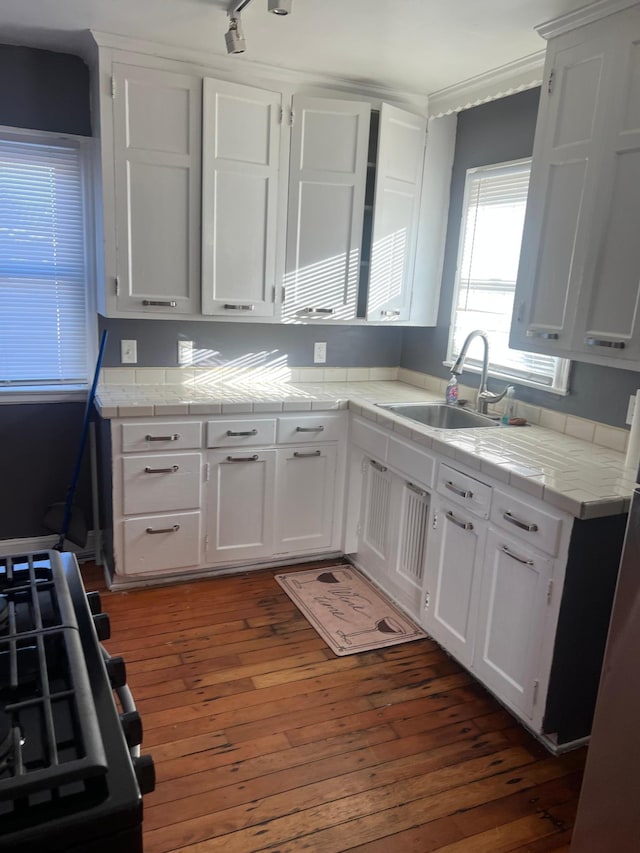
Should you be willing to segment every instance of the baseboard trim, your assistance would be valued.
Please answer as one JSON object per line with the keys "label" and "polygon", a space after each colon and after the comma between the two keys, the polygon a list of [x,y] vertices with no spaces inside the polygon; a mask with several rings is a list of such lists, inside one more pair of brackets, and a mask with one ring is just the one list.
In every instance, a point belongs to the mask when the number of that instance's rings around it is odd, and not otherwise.
{"label": "baseboard trim", "polygon": [[[57,542],[59,537],[55,534],[45,536],[7,539],[0,540],[0,557],[52,550]],[[95,540],[94,531],[89,531],[86,545],[81,548],[67,541],[65,550],[73,552],[80,563],[95,559]]]}

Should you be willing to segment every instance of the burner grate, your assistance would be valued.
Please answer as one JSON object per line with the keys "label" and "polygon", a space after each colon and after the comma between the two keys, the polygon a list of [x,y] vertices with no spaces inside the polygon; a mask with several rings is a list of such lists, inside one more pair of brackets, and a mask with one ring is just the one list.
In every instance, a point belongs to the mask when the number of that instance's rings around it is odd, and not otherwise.
{"label": "burner grate", "polygon": [[65,626],[78,627],[70,594],[62,566],[57,562],[52,562],[48,553],[40,553],[21,556],[0,558],[0,597],[4,605],[5,614],[3,620],[4,630],[0,632],[11,635]]}

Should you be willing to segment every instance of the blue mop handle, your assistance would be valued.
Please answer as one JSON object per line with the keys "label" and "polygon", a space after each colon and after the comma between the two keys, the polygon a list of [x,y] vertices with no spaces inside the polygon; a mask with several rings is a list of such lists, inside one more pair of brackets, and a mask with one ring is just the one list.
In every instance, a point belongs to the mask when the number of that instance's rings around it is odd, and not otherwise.
{"label": "blue mop handle", "polygon": [[57,547],[61,549],[68,532],[71,516],[73,500],[80,474],[91,414],[96,392],[108,334],[106,328],[102,333],[92,385],[87,400],[84,413],[80,442],[73,472],[67,495],[63,520]]}

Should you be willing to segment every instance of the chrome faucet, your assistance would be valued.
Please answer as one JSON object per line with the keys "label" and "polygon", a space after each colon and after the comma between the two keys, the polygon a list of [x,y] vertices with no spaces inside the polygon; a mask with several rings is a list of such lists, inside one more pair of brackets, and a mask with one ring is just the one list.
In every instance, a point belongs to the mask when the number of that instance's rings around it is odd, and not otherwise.
{"label": "chrome faucet", "polygon": [[488,391],[487,387],[489,360],[489,345],[488,336],[486,332],[482,330],[474,330],[467,335],[457,359],[451,369],[451,374],[460,374],[464,367],[465,358],[470,344],[474,338],[478,337],[482,340],[484,347],[484,352],[482,366],[481,378],[476,400],[476,412],[483,414],[487,414],[487,408],[490,403],[496,403],[502,400],[511,386],[506,386],[502,393],[496,394]]}

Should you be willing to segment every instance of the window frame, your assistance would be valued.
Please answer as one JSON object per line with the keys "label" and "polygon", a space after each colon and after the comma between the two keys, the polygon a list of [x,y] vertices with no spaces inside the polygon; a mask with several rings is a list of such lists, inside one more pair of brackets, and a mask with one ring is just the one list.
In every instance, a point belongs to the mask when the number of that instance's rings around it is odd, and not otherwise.
{"label": "window frame", "polygon": [[0,140],[30,144],[55,145],[65,144],[78,150],[81,172],[80,176],[83,208],[85,285],[85,318],[86,340],[85,364],[86,378],[85,383],[63,384],[0,384],[0,405],[5,404],[35,402],[65,402],[85,399],[92,382],[97,349],[96,278],[96,248],[95,187],[97,139],[90,137],[0,125]]}
{"label": "window frame", "polygon": [[[455,277],[452,298],[446,358],[443,364],[449,368],[454,365],[457,355],[453,348],[455,323],[460,286],[465,243],[467,218],[472,179],[474,175],[500,169],[505,169],[527,165],[531,166],[532,158],[528,157],[506,161],[468,168],[466,172],[462,205],[459,218],[459,227]],[[504,369],[506,367],[489,364],[488,376],[510,383],[516,383],[558,396],[565,396],[570,393],[569,384],[571,365],[571,360],[554,356],[556,364],[553,380],[551,385],[523,376],[516,370]],[[482,363],[475,359],[469,358],[465,360],[464,370],[478,374],[482,373]]]}

